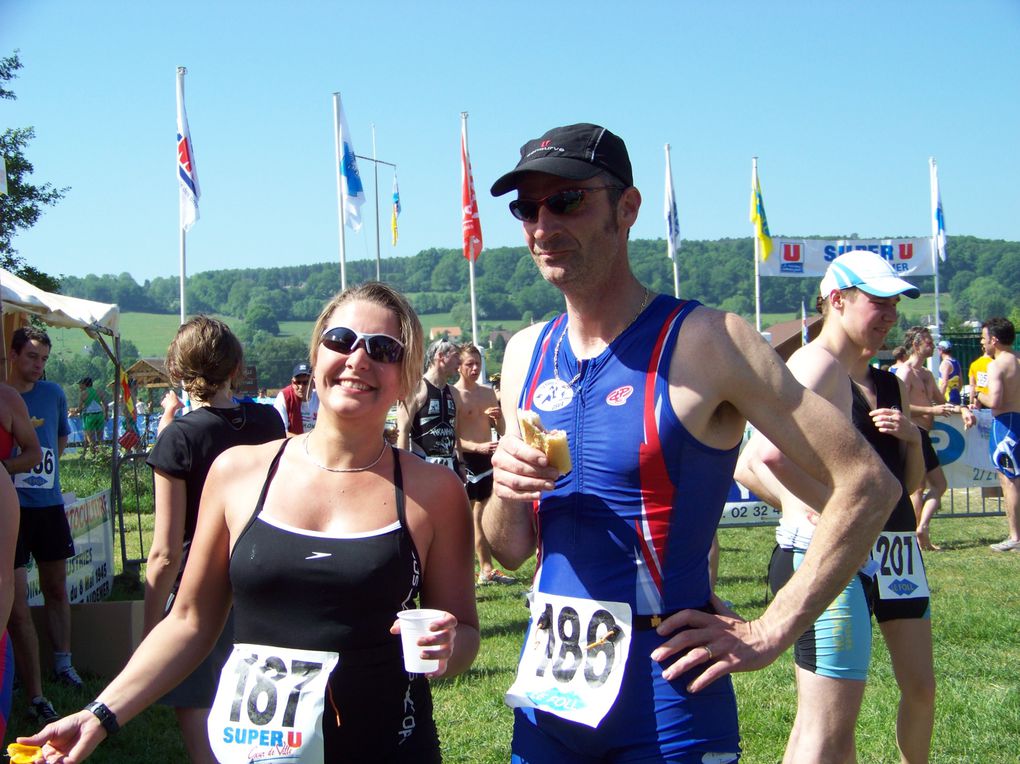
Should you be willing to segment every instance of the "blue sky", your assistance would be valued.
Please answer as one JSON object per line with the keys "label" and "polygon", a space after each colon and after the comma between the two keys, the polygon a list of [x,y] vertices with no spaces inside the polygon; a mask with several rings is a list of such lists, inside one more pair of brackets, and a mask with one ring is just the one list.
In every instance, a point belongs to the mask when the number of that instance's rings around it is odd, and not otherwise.
{"label": "blue sky", "polygon": [[[175,67],[187,65],[186,99],[202,194],[201,218],[188,235],[188,271],[337,261],[338,243],[331,93],[340,91],[358,154],[370,155],[373,122],[379,158],[397,163],[403,209],[397,248],[387,238],[392,171],[379,168],[383,257],[410,256],[427,247],[460,247],[459,113],[468,110],[470,149],[486,246],[522,244],[519,226],[487,187],[517,161],[519,145],[555,125],[583,121],[601,123],[626,139],[644,202],[633,237],[662,238],[663,144],[670,142],[682,237],[696,239],[749,236],[748,204],[751,157],[757,155],[767,214],[774,235],[922,236],[930,234],[928,156],[937,157],[948,232],[1020,241],[1020,4],[1017,0],[809,2],[602,2],[569,3],[339,2],[73,2],[69,0],[0,0],[0,56],[19,48],[24,68],[13,85],[19,100],[0,103],[0,128],[33,125],[38,133],[28,152],[37,181],[71,187],[68,196],[14,243],[31,264],[51,274],[130,273],[137,279],[176,275],[178,254],[175,113]],[[372,168],[360,165],[369,198],[362,232],[348,235],[348,259],[375,257]]]}

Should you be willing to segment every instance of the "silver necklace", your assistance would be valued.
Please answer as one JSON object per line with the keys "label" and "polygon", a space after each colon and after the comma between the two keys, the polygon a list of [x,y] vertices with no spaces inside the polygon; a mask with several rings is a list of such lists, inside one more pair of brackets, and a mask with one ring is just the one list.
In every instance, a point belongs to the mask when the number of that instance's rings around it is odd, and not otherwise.
{"label": "silver necklace", "polygon": [[[613,339],[609,344],[613,341],[636,321],[647,305],[650,297],[650,290],[645,286],[644,297],[635,315],[628,323]],[[561,346],[564,336],[566,336],[568,327],[565,327],[554,347],[554,356],[553,360],[554,370],[554,375],[557,380],[563,381],[558,372],[558,358]],[[579,379],[583,370],[583,359],[578,361],[578,371],[566,384],[572,388]]]}
{"label": "silver necklace", "polygon": [[369,464],[361,467],[343,468],[335,468],[324,465],[319,462],[310,453],[308,445],[310,434],[305,436],[304,441],[304,450],[309,459],[314,465],[323,470],[335,473],[350,473],[370,470],[380,462],[387,449],[387,443],[383,441],[382,448],[378,456]]}

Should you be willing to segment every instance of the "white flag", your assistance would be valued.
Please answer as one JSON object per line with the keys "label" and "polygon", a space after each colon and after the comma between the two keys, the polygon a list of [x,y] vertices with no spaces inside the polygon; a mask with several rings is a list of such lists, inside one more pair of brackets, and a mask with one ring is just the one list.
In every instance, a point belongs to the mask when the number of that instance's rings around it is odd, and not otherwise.
{"label": "white flag", "polygon": [[0,154],[0,195],[9,195],[7,181],[7,176],[5,158]]}
{"label": "white flag", "polygon": [[680,247],[680,235],[678,217],[672,178],[669,150],[670,145],[666,144],[665,204],[664,209],[666,224],[668,254],[671,260],[675,260],[678,251]]}
{"label": "white flag", "polygon": [[346,224],[356,232],[360,230],[362,224],[360,212],[360,208],[365,201],[365,194],[357,163],[351,135],[339,95],[337,93],[336,106],[338,110],[337,120],[338,130],[337,143],[339,150],[340,171],[342,180],[341,189]]}
{"label": "white flag", "polygon": [[187,70],[183,67],[177,67],[177,162],[180,191],[180,225],[187,232],[199,217],[198,201],[201,193],[198,180],[194,154],[184,102],[184,75]]}

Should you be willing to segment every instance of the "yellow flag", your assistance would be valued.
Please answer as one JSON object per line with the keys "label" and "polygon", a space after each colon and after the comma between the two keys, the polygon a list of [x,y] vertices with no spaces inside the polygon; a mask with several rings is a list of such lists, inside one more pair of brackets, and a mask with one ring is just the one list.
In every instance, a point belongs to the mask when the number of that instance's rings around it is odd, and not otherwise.
{"label": "yellow flag", "polygon": [[752,191],[750,203],[750,221],[755,224],[755,236],[760,243],[761,258],[763,262],[767,260],[772,250],[772,243],[765,213],[760,184],[755,170],[752,182]]}

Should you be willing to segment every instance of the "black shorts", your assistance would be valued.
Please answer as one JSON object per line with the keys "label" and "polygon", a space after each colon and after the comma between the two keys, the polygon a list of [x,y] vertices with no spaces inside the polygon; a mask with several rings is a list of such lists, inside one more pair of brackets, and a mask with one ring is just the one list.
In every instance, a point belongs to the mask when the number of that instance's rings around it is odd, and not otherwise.
{"label": "black shorts", "polygon": [[921,444],[925,468],[926,473],[940,467],[940,462],[936,453],[933,447],[931,439],[928,431],[919,427],[921,438]]}
{"label": "black shorts", "polygon": [[491,496],[493,485],[491,456],[487,454],[465,453],[463,459],[467,472],[467,481],[465,486],[469,499],[473,502],[479,502],[484,501]]}
{"label": "black shorts", "polygon": [[20,523],[14,563],[15,568],[26,567],[31,555],[37,562],[47,562],[67,559],[75,555],[73,540],[63,504],[47,507],[20,508]]}

